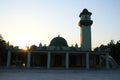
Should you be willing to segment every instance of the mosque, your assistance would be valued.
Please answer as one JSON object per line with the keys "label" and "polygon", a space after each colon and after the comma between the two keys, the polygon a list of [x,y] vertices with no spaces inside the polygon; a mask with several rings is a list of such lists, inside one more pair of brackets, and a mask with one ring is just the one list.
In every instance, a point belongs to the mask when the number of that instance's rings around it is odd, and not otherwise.
{"label": "mosque", "polygon": [[83,69],[83,68],[87,69],[96,68],[104,68],[108,69],[110,68],[109,59],[109,50],[100,51],[102,50],[94,51],[92,51],[91,48],[92,47],[91,42],[91,26],[93,23],[92,19],[91,21],[91,15],[93,14],[86,9],[82,9],[84,10],[79,14],[80,19],[79,23],[78,23],[80,27],[81,33],[80,32],[81,47],[78,47],[77,43],[75,46],[69,47],[66,40],[63,37],[59,36],[59,35],[51,40],[49,46],[43,46],[40,44],[37,48],[29,50],[27,53],[25,58],[20,58],[20,60],[16,60],[16,58],[14,58],[16,52],[19,52],[20,55],[20,53],[19,50],[16,50],[8,49],[7,63],[7,67],[11,67],[14,63],[18,63],[19,65],[23,65],[23,61],[26,68],[29,68],[36,67],[49,69],[54,68],[63,68],[67,69],[74,68],[78,68]]}

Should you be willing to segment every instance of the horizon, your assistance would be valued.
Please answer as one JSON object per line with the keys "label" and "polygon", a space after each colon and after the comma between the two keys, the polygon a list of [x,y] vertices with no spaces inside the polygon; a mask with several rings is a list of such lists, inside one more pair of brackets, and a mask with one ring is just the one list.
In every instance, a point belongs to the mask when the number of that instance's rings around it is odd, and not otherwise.
{"label": "horizon", "polygon": [[78,25],[79,19],[80,21],[79,15],[85,7],[86,8],[87,8],[89,12],[92,12],[91,19],[92,21],[93,19],[93,25],[91,26],[92,44],[92,48],[98,47],[102,44],[106,44],[112,40],[116,41],[120,40],[120,32],[119,34],[120,26],[119,28],[120,19],[119,21],[120,15],[120,9],[119,11],[120,4],[119,6],[120,1],[118,0],[111,1],[107,0],[105,1],[103,0],[99,1],[91,0],[93,1],[81,0],[73,0],[75,1],[69,0],[60,0],[62,1],[54,0],[49,1],[47,0],[22,0],[18,1],[10,0],[3,0],[5,1],[0,1],[0,29],[0,33],[6,41],[15,46],[19,46],[21,48],[25,48],[26,46],[37,45],[38,47],[39,43],[40,43],[48,45],[53,38],[59,35],[64,38],[65,38],[69,46],[74,45],[77,43],[80,48],[80,28]]}

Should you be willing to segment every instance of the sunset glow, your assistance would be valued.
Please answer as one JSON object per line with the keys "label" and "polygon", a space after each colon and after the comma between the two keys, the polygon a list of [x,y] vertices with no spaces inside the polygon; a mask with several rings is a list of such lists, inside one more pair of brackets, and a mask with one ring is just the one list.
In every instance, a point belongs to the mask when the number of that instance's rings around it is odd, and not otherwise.
{"label": "sunset glow", "polygon": [[89,1],[87,0],[0,0],[0,33],[6,41],[9,41],[11,45],[12,44],[21,48],[26,48],[26,46],[37,45],[39,45],[40,41],[44,46],[44,44],[49,45],[51,39],[55,37],[59,34],[60,36],[65,38],[67,41],[69,46],[77,44],[80,46],[80,28],[78,25],[79,19],[80,21],[79,15],[81,11],[85,8],[86,8],[91,12],[92,12],[91,20],[93,20],[93,24],[91,28],[92,32],[92,47],[96,47],[100,45],[101,44],[106,44],[111,41],[109,40],[114,40],[116,41],[120,39],[120,31],[119,33],[120,27],[119,28],[120,19],[120,9],[119,11],[120,5],[119,6],[120,1],[118,0],[98,0],[100,1],[94,0]]}
{"label": "sunset glow", "polygon": [[28,49],[25,47],[33,45],[36,41],[35,40],[34,36],[27,34],[20,34],[22,35],[18,35],[18,37],[17,37],[13,40],[13,44],[17,46],[19,46],[19,48],[21,48],[25,50]]}

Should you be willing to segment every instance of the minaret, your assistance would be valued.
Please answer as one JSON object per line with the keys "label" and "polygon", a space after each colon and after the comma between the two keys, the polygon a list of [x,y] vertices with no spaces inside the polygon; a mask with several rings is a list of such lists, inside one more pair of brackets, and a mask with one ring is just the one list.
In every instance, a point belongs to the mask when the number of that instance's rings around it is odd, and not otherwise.
{"label": "minaret", "polygon": [[91,26],[93,22],[91,19],[91,15],[93,14],[86,9],[84,9],[80,14],[79,16],[81,20],[79,21],[79,25],[81,29],[81,50],[84,51],[91,51],[91,46],[92,48],[91,41]]}

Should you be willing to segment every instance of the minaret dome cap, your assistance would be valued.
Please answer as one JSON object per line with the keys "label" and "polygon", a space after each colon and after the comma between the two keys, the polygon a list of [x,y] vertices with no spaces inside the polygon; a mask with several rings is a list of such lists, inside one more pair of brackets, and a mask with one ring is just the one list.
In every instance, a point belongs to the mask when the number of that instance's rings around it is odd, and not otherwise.
{"label": "minaret dome cap", "polygon": [[83,15],[92,15],[91,11],[90,13],[86,8],[84,9],[83,10],[80,14],[79,17],[81,17]]}

